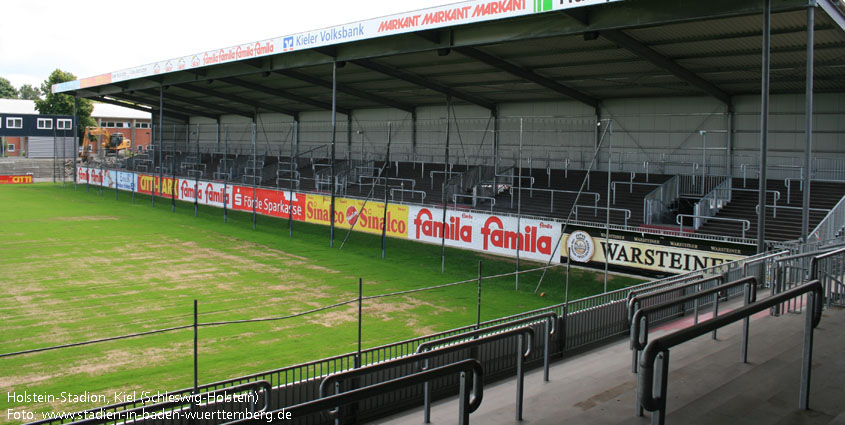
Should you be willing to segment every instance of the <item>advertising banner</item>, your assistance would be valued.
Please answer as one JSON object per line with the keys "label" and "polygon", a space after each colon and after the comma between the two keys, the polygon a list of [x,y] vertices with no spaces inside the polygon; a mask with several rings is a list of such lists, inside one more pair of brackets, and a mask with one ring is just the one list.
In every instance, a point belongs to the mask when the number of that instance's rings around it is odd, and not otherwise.
{"label": "advertising banner", "polygon": [[470,0],[346,24],[248,43],[189,55],[68,82],[52,85],[53,93],[62,92],[184,70],[278,54],[386,36],[508,18],[614,2],[622,0]]}
{"label": "advertising banner", "polygon": [[[336,215],[343,220],[335,223],[338,228],[348,229],[354,225],[354,230],[381,235],[383,223],[386,223],[386,235],[394,237],[407,238],[408,206],[388,204],[386,219],[385,218],[384,203],[370,201],[366,203],[362,200],[341,198],[336,198],[336,209],[341,213]],[[328,205],[330,197],[325,201]]]}
{"label": "advertising banner", "polygon": [[656,236],[610,235],[609,244],[602,230],[589,230],[578,230],[563,236],[560,249],[562,262],[566,261],[567,253],[571,253],[573,262],[584,263],[594,262],[603,264],[607,258],[610,265],[656,272],[677,274],[700,270],[743,258],[748,255],[738,248],[717,246],[706,243],[697,243],[679,239],[675,240],[667,239]]}
{"label": "advertising banner", "polygon": [[117,185],[118,189],[128,191],[135,191],[136,179],[135,174],[130,172],[117,172]]}
{"label": "advertising banner", "polygon": [[29,184],[33,183],[33,175],[0,175],[0,184]]}
{"label": "advertising banner", "polygon": [[306,221],[304,212],[306,200],[312,196],[294,192],[278,190],[264,189],[254,189],[250,187],[237,186],[233,186],[230,193],[232,197],[231,208],[236,210],[252,212],[254,207],[257,213],[269,216],[286,218],[290,215],[291,207],[291,197],[293,197],[292,202],[292,219],[298,221]]}
{"label": "advertising banner", "polygon": [[[432,243],[440,243],[443,238],[447,246],[473,250],[512,257],[516,257],[518,251],[521,258],[545,262],[551,257],[560,231],[560,226],[557,222],[528,219],[521,219],[518,232],[516,217],[486,214],[484,213],[447,210],[445,228],[442,219],[443,209],[409,206],[408,239]],[[553,262],[557,262],[559,256],[555,255]]]}
{"label": "advertising banner", "polygon": [[228,208],[232,208],[232,192],[233,186],[219,183],[200,181],[195,185],[196,181],[185,180],[181,180],[178,192],[180,201],[194,202],[195,198],[194,190],[196,186],[196,200],[198,204],[223,208],[224,204]]}
{"label": "advertising banner", "polygon": [[77,167],[77,180],[76,178],[77,183],[88,183],[89,181],[89,169],[86,167]]}
{"label": "advertising banner", "polygon": [[163,197],[171,197],[174,193],[174,189],[178,192],[179,183],[179,179],[175,179],[168,177],[159,178],[159,176],[140,174],[138,174],[137,181],[138,193],[160,195]]}

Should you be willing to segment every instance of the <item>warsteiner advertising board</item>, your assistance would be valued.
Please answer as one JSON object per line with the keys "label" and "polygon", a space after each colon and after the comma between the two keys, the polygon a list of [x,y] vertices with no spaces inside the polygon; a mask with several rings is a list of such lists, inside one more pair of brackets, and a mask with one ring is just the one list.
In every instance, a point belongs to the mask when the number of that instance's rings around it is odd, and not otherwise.
{"label": "warsteiner advertising board", "polygon": [[683,239],[651,235],[611,233],[608,241],[603,230],[595,229],[582,229],[565,234],[562,239],[560,249],[562,262],[566,261],[567,256],[570,252],[572,262],[599,265],[607,260],[609,265],[649,272],[678,274],[705,269],[742,258],[753,253],[750,249],[738,246],[715,245],[704,241],[699,242]]}

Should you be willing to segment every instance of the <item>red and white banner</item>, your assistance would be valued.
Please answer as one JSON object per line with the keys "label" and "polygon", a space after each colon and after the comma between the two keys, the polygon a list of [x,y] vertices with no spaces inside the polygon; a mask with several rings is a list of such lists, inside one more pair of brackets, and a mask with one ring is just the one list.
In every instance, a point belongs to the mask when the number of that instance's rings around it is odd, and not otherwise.
{"label": "red and white banner", "polygon": [[232,209],[232,185],[225,185],[222,183],[216,183],[203,181],[187,180],[179,180],[179,186],[177,190],[178,195],[177,199],[188,202],[196,202],[202,205],[207,205],[222,208],[225,206]]}
{"label": "red and white banner", "polygon": [[301,221],[305,220],[304,208],[305,208],[307,195],[294,192],[277,190],[263,189],[254,189],[250,187],[234,186],[231,191],[232,197],[231,208],[234,210],[247,211],[251,212],[254,208],[257,213],[269,216],[287,218],[291,210],[293,220]]}
{"label": "red and white banner", "polygon": [[[519,257],[539,261],[548,261],[552,255],[560,230],[560,224],[553,221],[543,221],[531,219],[521,219],[517,228],[517,217],[463,211],[447,210],[445,226],[443,224],[443,209],[432,208],[409,206],[408,239],[440,244],[443,239],[448,246],[507,256],[516,257],[519,250]],[[560,262],[557,254],[552,262]]]}

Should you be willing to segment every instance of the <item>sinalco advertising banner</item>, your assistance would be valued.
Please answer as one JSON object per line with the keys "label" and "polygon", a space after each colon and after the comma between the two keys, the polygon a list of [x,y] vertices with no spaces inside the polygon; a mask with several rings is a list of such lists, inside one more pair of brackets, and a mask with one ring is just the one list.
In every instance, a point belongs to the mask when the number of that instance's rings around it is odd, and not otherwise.
{"label": "sinalco advertising banner", "polygon": [[616,2],[621,0],[473,0],[439,6],[315,30],[218,49],[144,65],[87,78],[53,85],[52,89],[54,93],[80,89],[178,71],[320,47],[399,34],[522,16],[538,13]]}
{"label": "sinalco advertising banner", "polygon": [[736,248],[711,245],[707,243],[698,243],[680,239],[676,240],[663,238],[659,236],[611,235],[608,243],[603,230],[578,230],[564,236],[560,245],[561,263],[566,261],[567,253],[571,252],[573,263],[604,263],[607,258],[609,264],[629,268],[665,273],[679,274],[708,268],[743,258],[748,254]]}
{"label": "sinalco advertising banner", "polygon": [[[376,234],[381,234],[383,222],[387,224],[385,231],[388,236],[403,238],[407,236],[408,218],[408,206],[388,204],[387,213],[385,218],[384,204],[380,202],[351,199],[336,197],[335,202],[335,212],[334,223],[337,228],[348,229],[354,225],[354,230]],[[315,195],[308,195],[305,211],[305,221],[317,224],[330,225],[329,221],[331,200],[331,196]]]}
{"label": "sinalco advertising banner", "polygon": [[[552,256],[560,230],[560,224],[553,221],[543,221],[531,219],[520,219],[518,228],[516,217],[474,212],[447,210],[445,228],[443,224],[443,209],[409,206],[409,214],[408,239],[438,244],[444,239],[447,246],[473,250],[512,257],[516,257],[518,251],[521,258],[543,262],[548,261]],[[551,259],[554,263],[558,263],[558,255]]]}

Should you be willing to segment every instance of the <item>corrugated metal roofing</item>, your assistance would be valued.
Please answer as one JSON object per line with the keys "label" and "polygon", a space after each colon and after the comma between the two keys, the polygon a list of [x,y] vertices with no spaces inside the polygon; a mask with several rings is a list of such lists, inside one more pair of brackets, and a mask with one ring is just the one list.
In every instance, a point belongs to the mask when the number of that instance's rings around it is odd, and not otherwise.
{"label": "corrugated metal roofing", "polygon": [[[547,36],[544,28],[532,28],[533,18],[521,18],[512,22],[517,40],[504,37],[495,42],[475,45],[476,54],[461,54],[462,49],[405,48],[411,35],[385,42],[390,53],[368,58],[371,62],[448,89],[471,95],[488,104],[519,101],[538,101],[570,98],[524,76],[474,58],[477,54],[490,56],[517,68],[521,73],[530,73],[597,99],[628,97],[707,95],[701,88],[598,34],[591,33],[589,26],[575,33]],[[651,25],[641,23],[649,20],[630,17],[628,27],[616,28],[644,46],[693,73],[731,95],[759,93],[761,76],[762,16],[750,12],[685,18]],[[165,103],[173,110],[195,111],[212,116],[227,112],[250,116],[256,111],[272,111],[279,108],[296,112],[326,109],[320,106],[331,103],[331,50],[312,50],[284,56],[281,68],[292,70],[307,77],[303,80],[268,71],[266,62],[231,65],[226,70],[236,77],[236,81],[216,79],[214,66],[203,72],[193,71],[192,77],[164,90]],[[349,109],[385,106],[385,100],[413,106],[444,103],[446,94],[416,83],[375,71],[354,59],[338,70],[338,106]],[[795,4],[772,15],[771,92],[776,93],[803,92],[805,66],[806,12],[798,1],[782,0],[779,5]],[[845,87],[845,31],[820,9],[816,14],[816,91],[842,91]],[[107,93],[156,108],[158,104],[158,88],[137,90],[124,86],[110,88]],[[506,24],[490,23],[461,34],[462,40],[483,35],[493,24],[507,32]],[[366,57],[368,49],[349,43],[359,57]],[[306,99],[288,98],[274,91],[275,88]],[[559,14],[560,23],[572,24],[572,18],[565,14]],[[369,97],[346,92],[343,88],[366,92]],[[643,2],[623,2],[629,9]],[[440,31],[434,37],[450,37],[450,33]],[[547,16],[541,21],[546,25],[555,22]],[[268,90],[254,90],[257,83]],[[467,102],[456,95],[455,102]]]}

